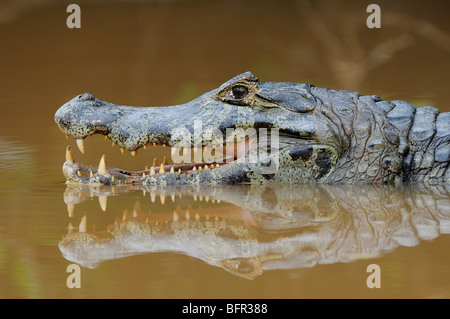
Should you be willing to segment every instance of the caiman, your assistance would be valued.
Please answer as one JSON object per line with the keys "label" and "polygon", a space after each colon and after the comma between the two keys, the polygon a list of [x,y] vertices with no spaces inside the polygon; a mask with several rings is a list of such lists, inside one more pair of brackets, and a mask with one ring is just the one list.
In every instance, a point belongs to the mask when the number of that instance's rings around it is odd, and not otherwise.
{"label": "caiman", "polygon": [[[438,109],[430,106],[418,108],[403,100],[385,101],[375,95],[361,95],[355,92],[320,88],[313,85],[282,82],[261,82],[249,71],[231,79],[219,87],[185,104],[162,107],[131,107],[105,102],[88,93],[77,96],[62,106],[55,114],[55,121],[66,135],[75,138],[79,148],[84,154],[84,138],[94,134],[101,134],[125,151],[135,155],[139,149],[151,145],[172,146],[172,166],[167,161],[140,171],[129,171],[106,166],[106,156],[102,157],[97,169],[74,161],[71,147],[67,148],[63,172],[69,182],[88,184],[128,184],[159,185],[204,184],[302,183],[310,182],[325,183],[359,183],[422,182],[434,184],[450,182],[450,113],[440,113]],[[183,162],[173,160],[181,153],[189,158]],[[190,146],[193,146],[194,160],[190,160]]]}

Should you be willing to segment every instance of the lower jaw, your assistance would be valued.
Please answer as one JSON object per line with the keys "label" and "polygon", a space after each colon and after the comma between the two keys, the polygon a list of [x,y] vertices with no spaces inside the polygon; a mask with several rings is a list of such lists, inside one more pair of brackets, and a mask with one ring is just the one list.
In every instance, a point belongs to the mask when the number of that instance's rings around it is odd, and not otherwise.
{"label": "lower jaw", "polygon": [[66,160],[63,166],[63,172],[68,182],[72,183],[94,185],[105,185],[168,184],[191,184],[195,182],[206,181],[213,175],[219,175],[217,171],[221,171],[225,167],[233,164],[234,159],[229,159],[229,163],[205,162],[185,164],[164,165],[154,166],[138,171],[129,171],[106,166],[106,156],[102,157],[97,168],[74,161],[70,146],[66,151]]}
{"label": "lower jaw", "polygon": [[[208,181],[208,177],[213,175],[220,176],[216,171],[221,170],[225,167],[233,164],[239,157],[243,158],[256,144],[256,139],[252,138],[241,142],[233,142],[225,144],[221,150],[220,148],[219,154],[225,153],[214,159],[209,158],[204,162],[168,165],[168,160],[164,158],[163,163],[158,166],[155,159],[152,167],[137,171],[130,171],[106,166],[106,158],[104,154],[97,168],[79,163],[74,161],[70,145],[66,150],[66,161],[63,166],[63,172],[68,182],[81,184],[102,185],[139,184],[192,184],[193,180]],[[232,145],[235,154],[226,153],[227,146]],[[84,146],[77,145],[84,154]],[[132,152],[132,156],[137,155],[137,150]],[[196,149],[194,146],[194,158],[196,158]],[[213,170],[217,173],[211,174]]]}

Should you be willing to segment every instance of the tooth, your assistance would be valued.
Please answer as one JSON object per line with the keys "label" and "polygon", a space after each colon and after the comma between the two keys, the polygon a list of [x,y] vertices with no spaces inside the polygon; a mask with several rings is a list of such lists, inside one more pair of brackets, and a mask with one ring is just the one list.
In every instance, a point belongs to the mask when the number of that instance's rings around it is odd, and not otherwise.
{"label": "tooth", "polygon": [[77,169],[77,174],[80,178],[82,176],[81,172],[78,170]]}
{"label": "tooth", "polygon": [[188,210],[186,210],[185,216],[186,220],[189,220],[190,218],[190,214]]}
{"label": "tooth", "polygon": [[154,192],[150,192],[150,194],[151,202],[154,203],[156,199],[156,194]]}
{"label": "tooth", "polygon": [[86,232],[87,218],[86,214],[85,216],[83,216],[79,225],[79,232],[82,233]]}
{"label": "tooth", "polygon": [[168,165],[168,159],[165,155],[163,159],[163,164],[166,165]]}
{"label": "tooth", "polygon": [[123,213],[122,221],[126,221],[128,218],[128,211],[126,208]]}
{"label": "tooth", "polygon": [[99,163],[98,170],[98,174],[101,175],[106,175],[106,157],[107,156],[103,155]]}
{"label": "tooth", "polygon": [[166,147],[166,144],[161,145],[164,147]]}
{"label": "tooth", "polygon": [[93,171],[91,169],[89,175],[91,177],[93,177]]}
{"label": "tooth", "polygon": [[148,166],[146,165],[144,169],[146,172],[148,170]]}
{"label": "tooth", "polygon": [[157,159],[155,158],[154,157],[153,164],[152,166],[155,167],[158,165]]}
{"label": "tooth", "polygon": [[66,139],[69,140],[70,136],[68,135],[66,135]]}
{"label": "tooth", "polygon": [[137,155],[138,154],[138,150],[133,150],[135,151],[131,151],[131,156],[133,156],[133,157]]}
{"label": "tooth", "polygon": [[175,202],[175,194],[173,193],[172,192],[171,197],[172,202]]}
{"label": "tooth", "polygon": [[68,234],[74,233],[73,232],[74,227],[73,227],[72,223],[69,223],[67,229],[68,227]]}
{"label": "tooth", "polygon": [[162,163],[160,166],[159,172],[160,174],[164,174],[165,173],[164,166]]}
{"label": "tooth", "polygon": [[216,164],[216,168],[219,168],[219,164]]}
{"label": "tooth", "polygon": [[166,204],[165,203],[165,194],[160,194],[160,200],[162,205]]}
{"label": "tooth", "polygon": [[145,173],[142,173],[142,177],[145,178],[146,174],[145,176]]}
{"label": "tooth", "polygon": [[181,169],[180,170],[179,168],[178,173],[181,174]]}
{"label": "tooth", "polygon": [[66,151],[66,161],[72,163],[73,163],[73,156],[72,151],[70,146],[67,146]]}
{"label": "tooth", "polygon": [[206,164],[204,167],[205,170],[208,170],[209,168]]}
{"label": "tooth", "polygon": [[192,170],[193,172],[197,171],[196,167],[194,166]]}
{"label": "tooth", "polygon": [[170,173],[173,174],[174,174],[174,170],[173,166],[171,166]]}
{"label": "tooth", "polygon": [[198,213],[196,213],[195,216],[195,220],[198,221],[200,220],[200,217]]}
{"label": "tooth", "polygon": [[209,196],[205,196],[205,201],[208,202],[209,200]]}
{"label": "tooth", "polygon": [[105,212],[107,207],[107,196],[98,196],[99,203],[102,210]]}
{"label": "tooth", "polygon": [[179,220],[179,217],[176,211],[174,211],[173,214],[173,221],[175,222]]}
{"label": "tooth", "polygon": [[146,145],[143,145],[144,150],[148,149],[146,147]]}
{"label": "tooth", "polygon": [[202,171],[203,169],[200,165],[198,169],[200,171]]}
{"label": "tooth", "polygon": [[67,208],[68,214],[69,217],[73,217],[74,213],[75,205],[73,204],[67,204]]}
{"label": "tooth", "polygon": [[76,143],[81,153],[84,154],[85,152],[84,143],[84,139],[76,139]]}
{"label": "tooth", "polygon": [[124,153],[125,155],[125,150],[122,146],[120,150],[123,157]]}
{"label": "tooth", "polygon": [[150,170],[150,176],[154,176],[156,173],[154,167],[151,167]]}
{"label": "tooth", "polygon": [[108,138],[109,137],[105,135],[104,137],[104,141],[107,141]]}
{"label": "tooth", "polygon": [[113,141],[112,143],[112,147],[115,147],[116,145]]}
{"label": "tooth", "polygon": [[211,169],[214,169],[215,167],[212,163],[210,166]]}
{"label": "tooth", "polygon": [[111,178],[111,182],[114,182],[115,180],[115,175],[112,175]]}

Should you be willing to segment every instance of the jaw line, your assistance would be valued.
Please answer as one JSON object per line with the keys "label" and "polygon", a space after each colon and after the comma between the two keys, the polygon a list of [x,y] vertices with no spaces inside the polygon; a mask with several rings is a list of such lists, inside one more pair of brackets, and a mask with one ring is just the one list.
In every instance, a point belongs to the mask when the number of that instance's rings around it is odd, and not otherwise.
{"label": "jaw line", "polygon": [[[142,170],[132,171],[106,166],[106,157],[104,154],[97,168],[74,161],[70,145],[66,150],[66,161],[63,166],[63,172],[68,182],[83,184],[117,185],[118,184],[141,184],[147,178],[151,176],[157,177],[164,174],[173,174],[184,175],[191,178],[193,174],[202,174],[202,170],[222,170],[225,166],[246,163],[250,149],[259,143],[259,135],[251,146],[248,138],[245,143],[247,148],[243,155],[239,156],[235,153],[234,158],[222,158],[218,163],[214,160],[210,160],[199,162],[169,165],[166,161],[159,165],[154,165],[150,168],[146,167]],[[294,134],[281,131],[280,135],[281,139],[279,147],[276,151],[280,154],[287,152],[296,147],[308,145],[319,145],[330,146],[321,143],[312,136],[298,136]],[[130,151],[132,156],[136,156],[140,148],[146,149],[147,145],[168,147],[170,144],[149,142]],[[85,137],[81,139],[76,139],[77,145],[81,153],[85,154],[84,143]],[[90,135],[99,134],[104,136],[106,141],[110,139],[113,147],[118,144],[111,139],[109,135],[102,132],[96,132]],[[163,136],[161,140],[170,140],[170,136]],[[121,147],[122,155],[126,149]],[[194,159],[195,157],[195,147],[194,149]]]}
{"label": "jaw line", "polygon": [[[104,154],[99,163],[98,167],[93,167],[74,161],[71,145],[66,148],[66,160],[63,166],[63,172],[68,182],[83,184],[101,184],[106,185],[129,184],[139,184],[143,182],[146,177],[156,176],[167,174],[173,174],[184,175],[191,178],[193,174],[200,174],[204,171],[221,169],[226,166],[235,164],[250,151],[248,149],[239,159],[236,154],[235,157],[220,157],[219,162],[216,159],[192,163],[176,164],[168,165],[168,161],[165,157],[163,161],[159,166],[154,164],[151,168],[145,167],[145,170],[132,171],[106,166],[106,157]],[[77,139],[77,145],[81,153],[85,154],[84,143]],[[147,145],[158,145],[167,146],[167,144],[148,143]],[[132,156],[136,156],[138,148],[134,151],[130,151]],[[194,159],[195,157],[195,147],[194,149]],[[105,134],[105,136],[105,142],[107,139]],[[143,148],[147,147],[144,144]]]}

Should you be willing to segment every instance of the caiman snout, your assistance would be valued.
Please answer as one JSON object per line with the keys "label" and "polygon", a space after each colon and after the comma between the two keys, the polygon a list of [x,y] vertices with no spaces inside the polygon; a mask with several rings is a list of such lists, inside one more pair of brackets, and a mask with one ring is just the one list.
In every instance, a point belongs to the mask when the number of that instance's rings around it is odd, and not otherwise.
{"label": "caiman snout", "polygon": [[120,113],[118,109],[113,104],[100,100],[90,93],[83,93],[85,94],[78,95],[71,100],[60,107],[55,114],[54,120],[65,134],[81,140],[90,135],[97,133],[104,134],[109,131],[109,125],[119,117]]}

